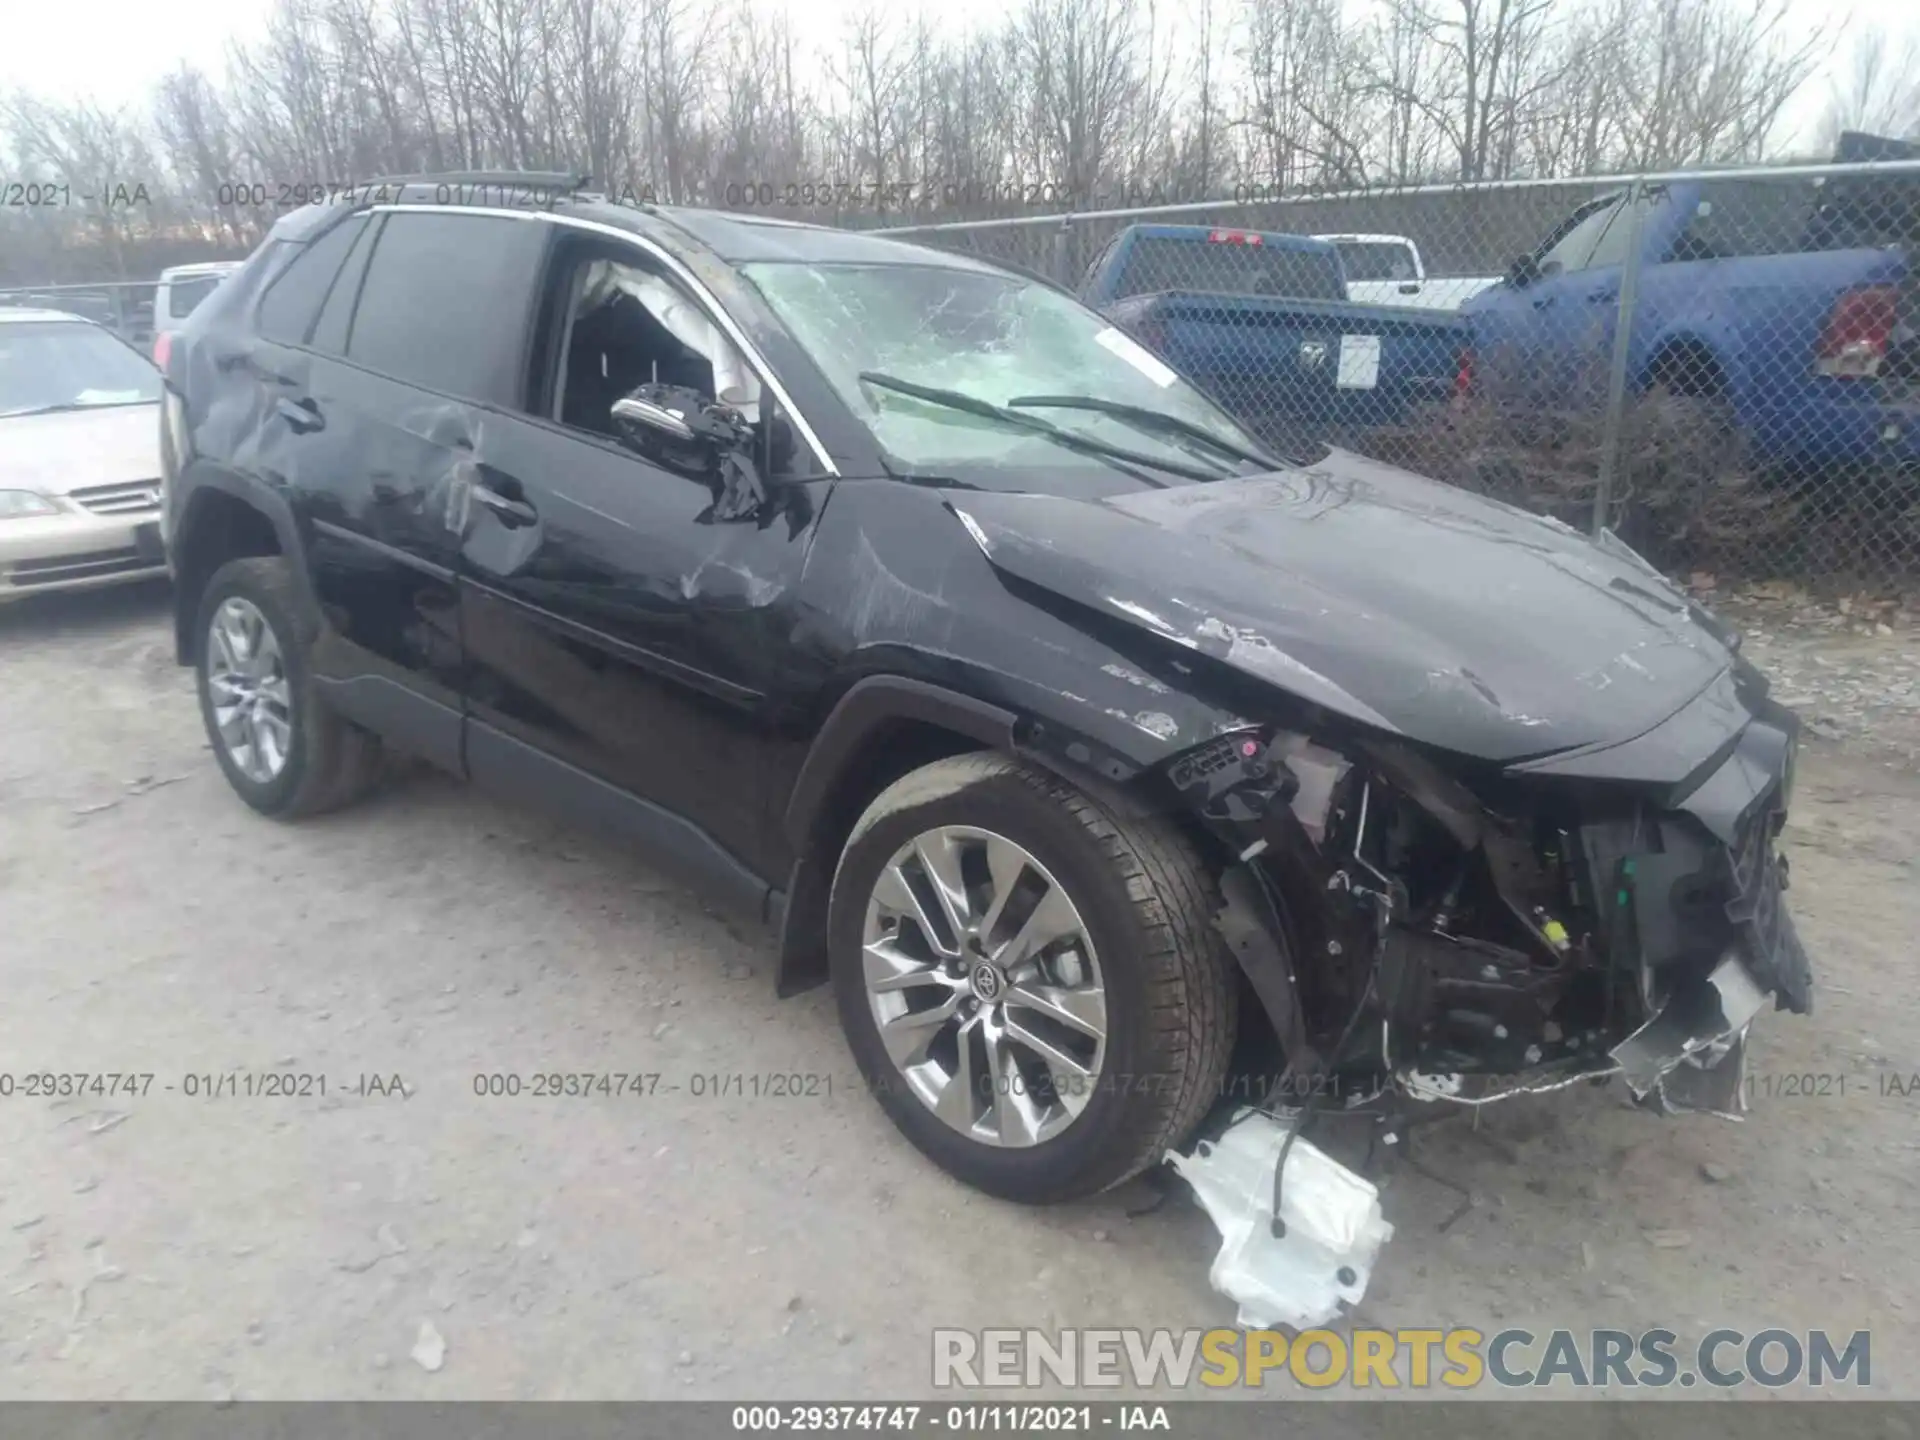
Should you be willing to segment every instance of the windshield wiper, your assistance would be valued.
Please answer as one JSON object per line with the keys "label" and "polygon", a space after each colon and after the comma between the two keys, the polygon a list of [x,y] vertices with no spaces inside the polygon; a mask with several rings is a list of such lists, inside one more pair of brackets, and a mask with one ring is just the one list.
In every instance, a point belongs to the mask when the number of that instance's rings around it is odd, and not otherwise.
{"label": "windshield wiper", "polygon": [[1038,407],[1089,410],[1128,421],[1147,431],[1165,434],[1177,434],[1204,444],[1225,455],[1270,469],[1278,467],[1273,457],[1229,441],[1200,425],[1176,415],[1144,407],[1095,397],[1060,395],[1036,395],[1012,398],[1006,403],[1010,407]]}
{"label": "windshield wiper", "polygon": [[1220,478],[1220,472],[1151,455],[1075,433],[1036,416],[1022,414],[960,391],[919,385],[881,372],[861,371],[858,379],[923,400],[986,418],[1049,439],[1065,448],[1129,465],[1144,466],[1206,483]]}
{"label": "windshield wiper", "polygon": [[120,408],[131,405],[154,403],[148,399],[86,403],[72,401],[0,412],[0,418],[15,418],[48,414],[77,412],[107,408]]}

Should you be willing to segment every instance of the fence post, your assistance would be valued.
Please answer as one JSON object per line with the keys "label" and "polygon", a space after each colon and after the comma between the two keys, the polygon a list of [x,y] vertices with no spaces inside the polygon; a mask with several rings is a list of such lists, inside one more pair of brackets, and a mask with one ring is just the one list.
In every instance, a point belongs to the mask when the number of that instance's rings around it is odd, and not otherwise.
{"label": "fence post", "polygon": [[1617,305],[1616,325],[1610,362],[1607,408],[1604,418],[1598,478],[1590,529],[1596,537],[1607,524],[1618,471],[1628,385],[1632,322],[1636,306],[1642,260],[1646,185],[1643,178],[1632,181],[1626,191],[1627,218],[1630,229]]}
{"label": "fence post", "polygon": [[1074,278],[1069,272],[1071,257],[1070,239],[1073,219],[1072,215],[1063,215],[1059,226],[1052,237],[1049,263],[1053,276],[1060,284],[1070,287],[1074,285]]}

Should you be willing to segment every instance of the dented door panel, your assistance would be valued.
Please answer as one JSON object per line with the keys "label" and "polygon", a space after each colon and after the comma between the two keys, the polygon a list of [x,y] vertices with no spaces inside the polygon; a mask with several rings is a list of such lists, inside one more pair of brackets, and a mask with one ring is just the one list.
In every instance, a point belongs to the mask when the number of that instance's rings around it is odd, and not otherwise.
{"label": "dented door panel", "polygon": [[476,482],[527,507],[533,520],[475,503],[467,509],[461,556],[470,714],[475,720],[692,822],[761,873],[774,873],[763,815],[764,728],[776,648],[789,628],[792,593],[812,537],[810,488],[795,486],[783,491],[783,512],[767,522],[703,520],[716,499],[706,482],[652,465],[629,451],[533,420],[490,415],[474,458]]}
{"label": "dented door panel", "polygon": [[[304,400],[313,420],[296,442],[301,471],[289,489],[309,541],[309,569],[329,629],[315,656],[316,670],[336,681],[365,687],[368,680],[398,684],[435,707],[437,733],[451,728],[455,756],[462,676],[456,576],[457,548],[442,505],[446,477],[462,464],[473,430],[470,408],[322,356],[307,356],[311,378]],[[274,421],[295,430],[298,420]]]}
{"label": "dented door panel", "polygon": [[442,402],[312,352],[260,342],[226,360],[229,376],[199,441],[238,473],[278,491],[291,510],[323,624],[311,656],[312,669],[345,714],[377,717],[400,728],[404,745],[449,768],[458,769],[461,661],[455,574],[456,551],[429,498],[434,478],[455,463],[463,421]]}

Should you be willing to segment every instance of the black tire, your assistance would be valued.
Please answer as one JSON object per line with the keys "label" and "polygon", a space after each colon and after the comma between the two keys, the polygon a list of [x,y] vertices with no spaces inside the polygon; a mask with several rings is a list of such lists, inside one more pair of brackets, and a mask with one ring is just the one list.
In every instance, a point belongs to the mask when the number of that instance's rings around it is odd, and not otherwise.
{"label": "black tire", "polygon": [[[229,783],[246,803],[264,815],[287,820],[321,814],[356,800],[372,786],[382,770],[379,740],[330,711],[315,691],[309,667],[309,650],[319,631],[319,620],[301,592],[292,565],[282,557],[264,557],[229,561],[214,574],[200,601],[195,642],[196,676],[203,721],[214,753]],[[238,595],[258,609],[279,643],[289,695],[290,741],[285,765],[269,781],[256,781],[239,767],[219,733],[209,689],[209,631],[220,605]]]}
{"label": "black tire", "polygon": [[[1219,1096],[1237,1029],[1238,988],[1211,919],[1218,902],[1215,883],[1192,845],[1164,819],[1122,817],[1064,781],[1003,756],[982,753],[942,760],[918,769],[883,791],[852,830],[834,877],[829,915],[830,964],[842,1025],[864,1079],[892,1120],[915,1146],[959,1180],[995,1196],[1036,1205],[1082,1198],[1116,1186],[1152,1165],[1188,1138]],[[1069,892],[1099,958],[1107,1015],[1107,1056],[1085,1110],[1058,1134],[1034,1146],[1003,1148],[971,1139],[935,1116],[907,1086],[885,1049],[867,997],[861,935],[872,888],[895,853],[917,835],[944,824],[989,830],[1025,848]]]}

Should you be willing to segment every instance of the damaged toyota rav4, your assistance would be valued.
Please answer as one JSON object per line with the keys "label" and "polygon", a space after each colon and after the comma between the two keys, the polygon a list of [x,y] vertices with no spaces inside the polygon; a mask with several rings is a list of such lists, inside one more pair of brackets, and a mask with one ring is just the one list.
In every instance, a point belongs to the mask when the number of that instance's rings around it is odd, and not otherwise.
{"label": "damaged toyota rav4", "polygon": [[617,203],[566,177],[457,177],[389,182],[292,215],[164,347],[165,514],[181,663],[194,666],[212,752],[241,799],[270,817],[310,816],[364,792],[390,750],[611,830],[656,865],[763,918],[776,932],[782,993],[830,981],[853,1055],[880,1104],[913,1145],[970,1185],[1029,1203],[1089,1195],[1185,1149],[1253,1073],[1272,1095],[1469,1103],[1616,1074],[1652,1109],[1736,1109],[1747,1027],[1763,1008],[1811,1009],[1809,965],[1784,906],[1779,836],[1792,787],[1797,728],[1725,628],[1626,547],[1345,452],[1280,456],[1103,318],[1042,280],[890,239],[748,217]]}

